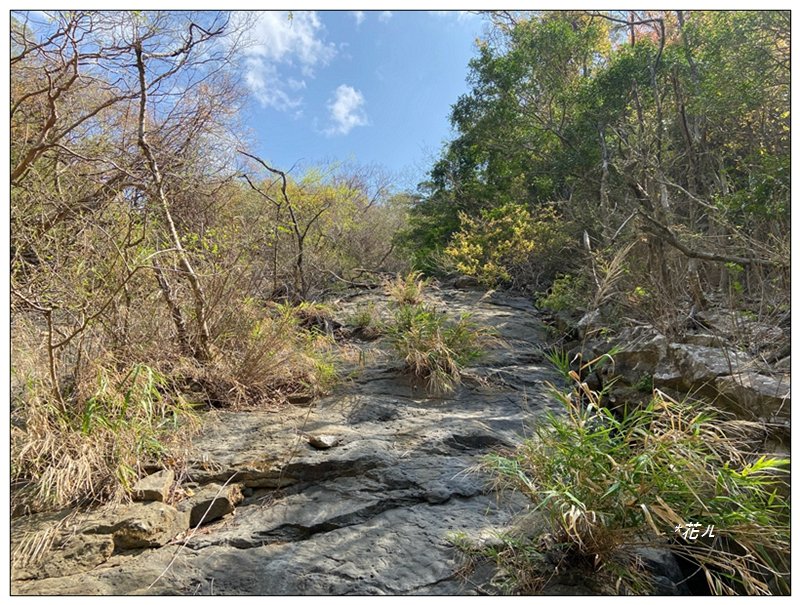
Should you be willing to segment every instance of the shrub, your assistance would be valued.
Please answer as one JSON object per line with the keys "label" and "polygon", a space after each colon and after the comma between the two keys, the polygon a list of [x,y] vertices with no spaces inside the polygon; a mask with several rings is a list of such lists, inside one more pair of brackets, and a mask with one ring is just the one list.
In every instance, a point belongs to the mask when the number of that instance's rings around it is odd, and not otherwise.
{"label": "shrub", "polygon": [[465,365],[481,356],[485,346],[494,339],[489,329],[481,326],[471,320],[469,315],[463,315],[456,321],[449,321],[445,314],[421,305],[402,305],[395,311],[394,323],[389,329],[389,340],[394,350],[404,361],[407,369],[412,375],[425,381],[428,390],[437,394],[451,392],[461,382],[461,372]]}
{"label": "shrub", "polygon": [[[766,594],[788,590],[788,503],[781,494],[780,472],[789,461],[755,454],[744,445],[758,427],[745,422],[722,419],[695,403],[678,402],[657,391],[649,404],[620,418],[596,405],[597,397],[589,397],[590,405],[582,406],[586,387],[579,385],[569,392],[557,394],[567,414],[549,414],[536,430],[535,435],[511,454],[491,454],[484,462],[500,485],[512,487],[529,497],[543,517],[545,529],[535,537],[506,539],[505,546],[490,554],[516,578],[516,590],[536,591],[547,581],[541,567],[544,557],[557,554],[566,567],[585,567],[597,580],[599,590],[643,594],[651,590],[646,570],[636,565],[636,547],[659,545],[699,567],[713,594]],[[691,522],[714,527],[715,539],[684,540],[675,531]]]}
{"label": "shrub", "polygon": [[564,274],[557,277],[554,281],[548,293],[537,298],[537,305],[555,312],[567,310],[568,311],[577,310],[582,311],[586,310],[586,304],[589,297],[588,288],[585,277],[581,275]]}
{"label": "shrub", "polygon": [[276,305],[266,309],[251,299],[234,301],[238,312],[226,314],[215,324],[214,359],[202,364],[168,349],[160,352],[156,345],[149,349],[129,351],[126,359],[97,343],[77,363],[78,356],[61,356],[72,372],[59,381],[59,398],[52,388],[44,349],[32,326],[19,320],[15,337],[14,373],[16,385],[12,399],[12,497],[15,510],[46,510],[92,500],[122,499],[148,464],[180,465],[182,445],[196,422],[194,407],[200,405],[280,404],[290,399],[308,399],[331,388],[338,378],[334,362],[335,344],[324,328],[331,314],[326,306],[308,303],[296,307]]}
{"label": "shrub", "polygon": [[461,230],[454,234],[444,253],[455,262],[457,270],[466,275],[476,276],[484,285],[491,287],[505,282],[519,288],[534,287],[553,278],[555,265],[564,266],[563,250],[570,244],[568,225],[562,221],[552,207],[537,208],[535,216],[523,205],[510,203],[482,212],[477,219],[463,213],[460,216]]}

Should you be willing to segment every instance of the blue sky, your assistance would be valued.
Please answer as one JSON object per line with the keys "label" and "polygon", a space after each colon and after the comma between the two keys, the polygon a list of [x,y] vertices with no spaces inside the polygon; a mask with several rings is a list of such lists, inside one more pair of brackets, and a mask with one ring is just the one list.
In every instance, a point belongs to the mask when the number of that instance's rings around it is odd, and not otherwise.
{"label": "blue sky", "polygon": [[450,134],[449,115],[451,105],[467,90],[468,61],[475,55],[475,41],[484,29],[482,16],[456,11],[434,13],[425,11],[294,11],[292,19],[279,12],[258,12],[251,43],[244,59],[245,77],[250,94],[244,116],[245,122],[254,132],[257,153],[284,170],[299,162],[302,167],[337,160],[366,164],[378,164],[399,175],[403,185],[412,187],[422,178]]}

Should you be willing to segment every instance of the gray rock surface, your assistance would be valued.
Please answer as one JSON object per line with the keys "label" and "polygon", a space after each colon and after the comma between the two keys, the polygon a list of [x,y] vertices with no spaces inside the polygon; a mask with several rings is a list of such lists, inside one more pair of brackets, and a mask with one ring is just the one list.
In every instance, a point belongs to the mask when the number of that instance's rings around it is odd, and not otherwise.
{"label": "gray rock surface", "polygon": [[[546,340],[544,324],[528,299],[468,290],[432,290],[431,303],[454,316],[469,311],[475,321],[493,326],[505,343],[466,372],[461,386],[447,397],[432,397],[402,373],[401,364],[386,356],[383,341],[352,341],[362,362],[342,368],[343,381],[331,395],[307,405],[290,405],[277,412],[253,410],[219,410],[207,413],[190,457],[188,480],[217,493],[224,482],[240,485],[245,496],[235,513],[175,537],[189,526],[190,500],[180,505],[184,513],[159,502],[132,505],[141,510],[98,518],[83,530],[114,538],[114,554],[101,562],[108,548],[98,544],[90,563],[63,577],[43,577],[47,574],[16,575],[11,585],[13,594],[196,595],[455,595],[497,594],[496,571],[488,562],[466,570],[462,553],[450,542],[453,534],[460,531],[479,543],[489,544],[528,504],[522,496],[493,494],[488,477],[478,467],[484,454],[518,445],[541,414],[560,405],[548,395],[548,381],[559,385],[560,379],[539,351]],[[746,355],[722,358],[723,352],[700,343],[670,346],[663,336],[638,328],[630,333],[630,346],[617,357],[617,366],[635,375],[672,376],[678,382],[686,371],[693,380],[716,381],[748,371]],[[667,593],[676,588],[678,579],[659,554],[644,557],[657,575],[657,591]],[[565,577],[547,585],[548,594],[593,594],[583,578]],[[343,304],[343,315],[372,301],[381,316],[389,315],[383,295],[368,292]],[[336,437],[336,446],[320,449],[309,443],[309,435]],[[234,494],[223,508],[231,510],[240,496]],[[748,383],[769,387],[755,379]]]}
{"label": "gray rock surface", "polygon": [[690,592],[686,586],[686,580],[676,558],[669,549],[656,547],[639,547],[634,550],[634,554],[637,559],[637,567],[646,568],[652,575],[651,579],[653,595],[660,596],[689,596]]}
{"label": "gray rock surface", "polygon": [[715,384],[718,390],[743,408],[747,414],[757,418],[776,418],[784,417],[788,418],[791,407],[790,390],[790,379],[788,375],[769,376],[747,371],[732,375],[718,377]]}
{"label": "gray rock surface", "polygon": [[60,577],[79,573],[93,569],[110,558],[114,550],[114,538],[110,535],[78,535],[69,537],[51,549],[43,559],[22,569],[14,569],[11,576],[16,580],[24,580],[42,578]]}
{"label": "gray rock surface", "polygon": [[737,351],[706,346],[681,343],[671,343],[668,348],[668,356],[680,370],[686,387],[691,388],[691,386],[707,382],[712,383],[719,376],[737,373],[752,367],[753,361],[747,354]]}

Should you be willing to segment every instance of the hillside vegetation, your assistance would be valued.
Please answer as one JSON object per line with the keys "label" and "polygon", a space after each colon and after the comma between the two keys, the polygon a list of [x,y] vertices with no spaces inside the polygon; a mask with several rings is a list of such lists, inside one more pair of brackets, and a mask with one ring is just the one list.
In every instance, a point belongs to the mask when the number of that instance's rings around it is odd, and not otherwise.
{"label": "hillside vegetation", "polygon": [[[155,468],[184,469],[189,441],[209,408],[258,406],[280,414],[288,403],[306,403],[333,390],[355,333],[366,342],[379,338],[394,360],[431,395],[450,396],[460,388],[464,367],[501,341],[466,312],[457,319],[421,296],[434,278],[524,296],[552,316],[560,316],[580,338],[558,335],[564,343],[644,325],[677,344],[715,308],[788,334],[790,314],[790,20],[789,11],[580,11],[484,13],[487,29],[470,64],[468,93],[454,101],[450,118],[454,133],[415,192],[400,190],[391,174],[379,166],[336,163],[306,167],[275,166],[257,154],[239,115],[247,96],[239,60],[250,23],[242,12],[63,11],[32,22],[27,12],[12,12],[10,75],[11,498],[14,516],[129,498],[134,482]],[[540,505],[559,503],[550,513],[551,535],[612,566],[620,564],[618,543],[672,517],[661,495],[675,487],[648,476],[680,463],[699,472],[698,484],[682,483],[675,507],[707,494],[717,508],[698,507],[697,518],[725,517],[734,547],[759,551],[754,564],[737,562],[729,547],[722,558],[700,559],[715,592],[767,594],[789,589],[764,577],[786,572],[788,503],[777,496],[776,474],[786,462],[754,457],[762,452],[732,443],[757,430],[733,420],[718,426],[712,414],[685,421],[693,407],[654,390],[652,373],[629,378],[650,401],[628,416],[603,409],[605,394],[569,367],[586,359],[551,350],[572,390],[563,396],[570,421],[552,415],[525,450],[492,456],[485,466]],[[380,288],[393,299],[384,318],[366,306],[353,318],[337,317],[336,299]],[[743,329],[729,340],[767,366],[790,356],[788,338],[762,343]],[[581,492],[536,472],[546,461],[576,485],[595,472]],[[541,586],[523,560],[516,591]],[[602,522],[611,495],[622,501],[610,526]],[[663,455],[649,466],[641,461],[654,442]],[[597,455],[576,471],[576,461],[591,444]],[[639,577],[625,577],[626,590],[637,592]]]}
{"label": "hillside vegetation", "polygon": [[245,91],[236,79],[235,58],[246,21],[210,13],[64,12],[34,27],[19,13],[12,23],[11,96],[11,281],[13,328],[12,481],[21,488],[14,496],[27,506],[63,505],[82,498],[105,498],[129,488],[147,459],[167,457],[164,441],[167,425],[190,423],[192,409],[199,406],[284,401],[326,390],[331,373],[322,335],[307,331],[302,309],[295,313],[291,306],[363,281],[362,277],[404,266],[393,253],[392,235],[403,225],[407,198],[391,193],[391,178],[378,166],[327,165],[293,176],[250,153],[236,115]]}
{"label": "hillside vegetation", "polygon": [[699,311],[711,300],[750,310],[762,318],[788,312],[789,274],[789,17],[787,12],[669,12],[494,14],[491,36],[480,44],[470,72],[471,91],[455,103],[450,120],[457,134],[433,167],[421,201],[415,205],[405,237],[417,267],[447,267],[476,277],[488,286],[503,285],[540,293],[540,300],[552,309],[573,308],[587,311],[614,296],[613,314],[649,320],[671,332],[692,309]]}

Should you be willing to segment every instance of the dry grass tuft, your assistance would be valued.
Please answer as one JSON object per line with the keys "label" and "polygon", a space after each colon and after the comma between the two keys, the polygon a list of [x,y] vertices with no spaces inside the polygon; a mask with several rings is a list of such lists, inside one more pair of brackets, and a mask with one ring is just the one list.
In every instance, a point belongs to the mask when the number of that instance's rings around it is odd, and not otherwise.
{"label": "dry grass tuft", "polygon": [[448,320],[445,314],[421,305],[402,305],[396,310],[394,323],[389,330],[389,342],[398,356],[402,358],[409,373],[425,382],[429,391],[435,394],[451,393],[461,381],[461,371],[469,363],[480,357],[486,347],[497,341],[491,330],[472,321],[469,315],[463,315],[456,321]]}
{"label": "dry grass tuft", "polygon": [[414,271],[404,276],[399,273],[393,280],[387,280],[384,284],[384,292],[395,302],[400,305],[417,305],[422,303],[424,290],[430,284],[430,279],[424,278],[422,272],[418,271]]}
{"label": "dry grass tuft", "polygon": [[193,386],[202,390],[202,396],[214,406],[229,406],[279,404],[295,398],[310,398],[328,391],[338,379],[333,362],[335,345],[332,337],[321,329],[319,322],[330,321],[330,309],[317,305],[303,305],[299,307],[277,305],[266,311],[251,305],[243,307],[218,340],[220,352],[212,363],[202,366],[186,361],[180,371]]}
{"label": "dry grass tuft", "polygon": [[160,463],[175,465],[179,459],[177,455],[195,424],[195,416],[189,404],[174,390],[164,374],[144,363],[121,368],[108,358],[86,362],[81,378],[73,387],[71,405],[63,408],[47,397],[47,390],[40,384],[30,379],[23,392],[17,393],[12,404],[12,506],[19,513],[69,506],[84,501],[116,499],[124,497],[142,472],[143,465]]}

